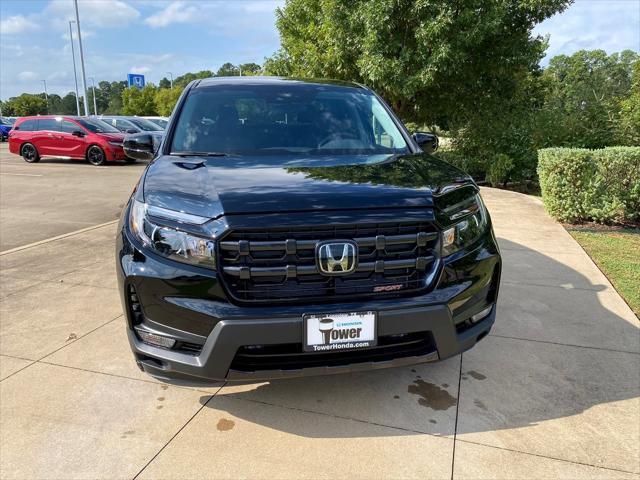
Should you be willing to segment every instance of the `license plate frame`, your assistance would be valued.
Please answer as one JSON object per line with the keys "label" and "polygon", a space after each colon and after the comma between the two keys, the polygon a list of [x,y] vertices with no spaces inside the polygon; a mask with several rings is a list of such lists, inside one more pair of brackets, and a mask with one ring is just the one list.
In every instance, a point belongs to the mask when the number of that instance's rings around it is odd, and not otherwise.
{"label": "license plate frame", "polygon": [[[373,347],[378,344],[377,328],[378,314],[374,311],[359,311],[355,312],[309,313],[302,315],[303,325],[302,342],[304,352],[326,352],[349,351]],[[325,321],[320,320],[331,320],[331,322]],[[323,328],[319,329],[321,324]]]}

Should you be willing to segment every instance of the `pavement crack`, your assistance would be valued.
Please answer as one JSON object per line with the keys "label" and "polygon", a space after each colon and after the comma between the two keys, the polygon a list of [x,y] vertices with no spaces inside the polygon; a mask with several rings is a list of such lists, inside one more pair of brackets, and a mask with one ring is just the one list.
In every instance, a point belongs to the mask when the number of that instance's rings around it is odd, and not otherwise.
{"label": "pavement crack", "polygon": [[37,363],[37,361],[30,361],[32,362],[28,364],[14,372],[10,374],[6,377],[1,379],[0,382],[0,383],[15,375]]}
{"label": "pavement crack", "polygon": [[210,395],[206,402],[204,402],[182,427],[161,447],[156,453],[143,467],[133,478],[132,480],[137,479],[143,472],[161,453],[189,424],[209,403],[216,395],[222,388],[226,383],[226,381],[216,392]]}
{"label": "pavement crack", "polygon": [[573,464],[597,468],[609,471],[613,471],[637,475],[640,471],[634,471],[619,469],[620,468],[609,467],[583,462],[545,455],[541,454],[503,447],[461,439],[457,439],[458,442],[470,444],[494,449],[531,456],[541,458],[548,459]]}
{"label": "pavement crack", "polygon": [[555,345],[558,346],[578,348],[588,349],[595,350],[611,352],[616,353],[621,353],[635,355],[640,355],[640,352],[637,352],[599,347],[571,344],[544,340],[524,338],[520,337],[516,337],[503,335],[490,333],[489,336],[492,337],[522,341]]}
{"label": "pavement crack", "polygon": [[[564,289],[561,285],[545,284],[524,281],[520,282],[512,281],[502,279],[501,283],[509,285],[520,286],[531,286],[543,288],[548,288],[557,289],[561,288]],[[590,292],[599,292],[607,289],[611,289],[611,287],[604,285],[595,285],[591,288],[583,287],[577,287],[573,286],[570,288],[565,290],[569,291],[574,290]],[[600,287],[605,287],[604,289]]]}
{"label": "pavement crack", "polygon": [[[65,344],[53,351],[48,353],[37,360],[39,362],[40,362],[50,356],[74,343],[83,338],[100,329],[105,326],[122,317],[123,317],[123,314],[119,314],[119,315],[102,324],[80,336],[77,337],[71,341],[69,341]],[[46,363],[45,361],[41,363]]]}
{"label": "pavement crack", "polygon": [[458,424],[459,412],[459,408],[461,401],[461,380],[462,376],[463,356],[463,352],[460,355],[460,364],[459,371],[458,386],[456,408],[454,427],[453,444],[452,456],[451,471],[451,480],[453,480],[454,476],[455,462],[455,455],[457,436]]}

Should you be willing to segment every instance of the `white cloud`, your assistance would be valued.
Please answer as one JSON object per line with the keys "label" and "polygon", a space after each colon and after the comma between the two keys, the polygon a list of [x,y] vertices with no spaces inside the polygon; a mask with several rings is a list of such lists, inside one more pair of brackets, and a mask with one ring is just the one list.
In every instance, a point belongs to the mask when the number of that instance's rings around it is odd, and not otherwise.
{"label": "white cloud", "polygon": [[[140,16],[140,12],[128,4],[121,0],[79,0],[79,12],[82,25],[89,25],[102,28],[109,27],[120,27],[125,26],[136,19]],[[67,22],[71,19],[75,19],[75,10],[72,2],[68,0],[54,0],[47,6],[47,13],[55,16],[52,21],[57,25],[63,24],[68,28]]]}
{"label": "white cloud", "polygon": [[21,15],[14,15],[0,21],[0,34],[5,35],[11,35],[18,34],[22,33],[26,31],[30,25],[30,23],[27,18]]}
{"label": "white cloud", "polygon": [[23,81],[30,81],[36,79],[37,75],[37,74],[31,71],[23,71],[18,74],[18,78]]}
{"label": "white cloud", "polygon": [[186,23],[195,20],[197,17],[198,9],[193,6],[188,6],[182,1],[174,1],[164,8],[164,9],[145,19],[143,23],[155,28],[167,26],[174,23]]}
{"label": "white cloud", "polygon": [[550,36],[547,54],[542,63],[546,64],[551,57],[561,54],[570,55],[581,49],[591,50],[596,49],[603,49],[609,54],[627,49],[640,51],[640,10],[636,1],[618,0],[611,0],[603,2],[580,0],[571,5],[565,12],[555,15],[535,27],[534,34]]}
{"label": "white cloud", "polygon": [[[94,31],[90,30],[86,30],[82,27],[81,31],[83,42],[86,38],[90,38],[95,36],[96,35]],[[60,38],[67,42],[69,41],[69,32],[68,30],[66,31],[60,35]],[[73,38],[76,43],[78,38],[77,31],[77,27],[76,29],[74,24],[73,27]]]}
{"label": "white cloud", "polygon": [[132,66],[129,71],[130,73],[141,74],[145,74],[150,72],[151,68],[148,66]]}

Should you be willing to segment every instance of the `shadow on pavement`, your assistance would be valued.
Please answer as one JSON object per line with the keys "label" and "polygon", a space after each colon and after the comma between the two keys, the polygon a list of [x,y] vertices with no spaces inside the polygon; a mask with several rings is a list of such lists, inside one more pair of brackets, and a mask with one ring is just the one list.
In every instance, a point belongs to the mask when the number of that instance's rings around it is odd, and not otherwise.
{"label": "shadow on pavement", "polygon": [[[512,290],[502,283],[496,323],[490,335],[465,354],[461,366],[460,356],[437,363],[362,373],[275,381],[255,385],[227,385],[206,405],[246,421],[305,437],[344,437],[345,430],[328,431],[317,427],[317,422],[299,423],[285,421],[286,413],[266,415],[261,406],[276,405],[291,409],[394,427],[386,430],[389,435],[410,435],[420,433],[454,435],[458,405],[458,381],[461,386],[460,413],[473,416],[469,421],[458,422],[457,434],[521,428],[552,420],[579,415],[593,407],[640,396],[640,354],[597,347],[598,336],[615,335],[640,341],[639,326],[603,307],[598,296],[607,286],[593,284],[584,275],[542,254],[515,243],[500,238],[502,249],[526,252],[529,264],[552,275],[556,282],[579,283],[585,287],[575,290],[565,290],[560,286],[540,286],[528,289],[527,283],[518,286],[527,289],[526,298],[506,298]],[[537,339],[536,330],[553,329],[559,332],[555,341]],[[596,346],[582,346],[571,341],[576,328],[584,338],[591,338]],[[533,310],[521,312],[517,306],[520,302],[536,306]],[[504,322],[512,321],[508,335],[502,334]],[[512,271],[509,284],[516,285],[518,272]],[[210,398],[204,395],[200,402],[205,403]],[[619,411],[618,415],[624,417],[628,412]]]}

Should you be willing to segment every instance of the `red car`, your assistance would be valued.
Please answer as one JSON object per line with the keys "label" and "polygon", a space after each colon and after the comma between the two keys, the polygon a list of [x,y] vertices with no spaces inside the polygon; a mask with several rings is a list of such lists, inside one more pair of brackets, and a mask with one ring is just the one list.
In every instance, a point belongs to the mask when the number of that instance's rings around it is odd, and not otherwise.
{"label": "red car", "polygon": [[105,122],[92,118],[69,116],[38,116],[34,117],[23,117],[17,120],[9,136],[9,151],[22,156],[26,162],[32,163],[37,162],[44,156],[82,160],[87,160],[94,165],[102,165],[106,162],[120,160],[130,163],[136,162],[125,155],[123,148],[123,142],[125,135]]}

